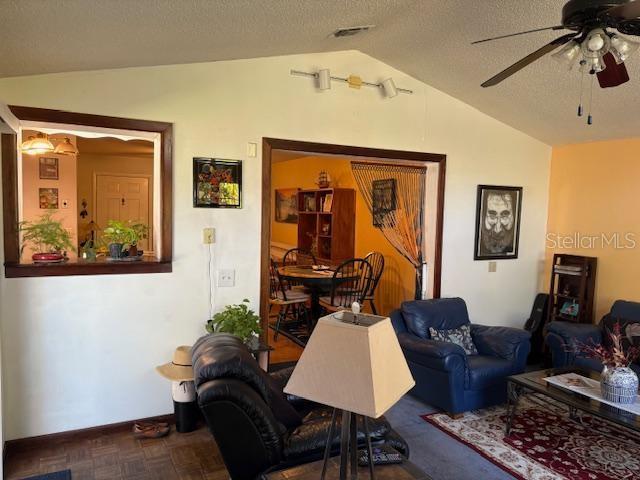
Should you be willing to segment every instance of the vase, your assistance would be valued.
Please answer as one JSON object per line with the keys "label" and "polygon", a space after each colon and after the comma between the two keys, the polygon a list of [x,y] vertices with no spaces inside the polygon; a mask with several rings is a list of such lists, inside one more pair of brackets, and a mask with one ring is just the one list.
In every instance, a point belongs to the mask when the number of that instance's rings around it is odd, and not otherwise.
{"label": "vase", "polygon": [[634,404],[638,393],[638,385],[639,383],[637,374],[630,367],[616,367],[610,368],[605,366],[601,378],[601,392],[604,399],[615,403],[624,404]]}
{"label": "vase", "polygon": [[123,244],[121,243],[110,243],[108,249],[109,247],[109,251],[110,257],[115,258],[120,258],[123,256],[122,253]]}

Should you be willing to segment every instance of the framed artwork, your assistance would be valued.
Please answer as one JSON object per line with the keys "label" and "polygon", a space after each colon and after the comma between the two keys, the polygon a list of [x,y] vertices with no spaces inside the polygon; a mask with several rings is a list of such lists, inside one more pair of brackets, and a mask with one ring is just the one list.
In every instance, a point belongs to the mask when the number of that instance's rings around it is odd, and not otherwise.
{"label": "framed artwork", "polygon": [[298,221],[298,210],[297,205],[298,189],[294,188],[288,189],[276,189],[275,194],[275,222],[290,223],[296,224]]}
{"label": "framed artwork", "polygon": [[396,209],[396,179],[390,179],[376,180],[372,181],[372,208],[373,224],[375,227],[379,227],[383,226],[385,216]]}
{"label": "framed artwork", "polygon": [[39,203],[40,209],[59,209],[58,198],[58,188],[39,188]]}
{"label": "framed artwork", "polygon": [[193,206],[199,208],[241,208],[242,182],[242,162],[238,160],[227,160],[199,157],[193,157]]}
{"label": "framed artwork", "polygon": [[478,185],[477,200],[474,260],[516,259],[518,255],[522,199],[522,187]]}
{"label": "framed artwork", "polygon": [[48,157],[39,157],[39,179],[59,180],[59,169],[58,158]]}

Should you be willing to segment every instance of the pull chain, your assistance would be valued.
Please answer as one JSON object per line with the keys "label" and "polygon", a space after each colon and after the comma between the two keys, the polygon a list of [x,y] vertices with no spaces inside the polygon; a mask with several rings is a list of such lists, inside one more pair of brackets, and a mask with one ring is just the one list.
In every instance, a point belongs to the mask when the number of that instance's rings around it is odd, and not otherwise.
{"label": "pull chain", "polygon": [[588,115],[587,120],[587,124],[592,126],[593,122],[593,118],[591,113],[593,101],[593,90],[594,82],[596,74],[594,72],[591,76],[590,94],[589,99]]}
{"label": "pull chain", "polygon": [[[581,75],[580,90],[580,96],[577,114],[578,118],[583,116],[583,99],[584,81],[585,71],[583,70]],[[585,60],[581,60],[580,63],[582,67],[586,64]]]}

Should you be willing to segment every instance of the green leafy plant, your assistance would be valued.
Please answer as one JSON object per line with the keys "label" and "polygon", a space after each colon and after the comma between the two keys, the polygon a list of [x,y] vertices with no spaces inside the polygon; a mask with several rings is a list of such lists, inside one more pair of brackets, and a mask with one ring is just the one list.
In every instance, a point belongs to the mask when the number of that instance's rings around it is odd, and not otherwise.
{"label": "green leafy plant", "polygon": [[61,222],[53,218],[54,212],[48,211],[42,215],[35,221],[24,221],[19,223],[19,229],[22,234],[21,254],[29,243],[36,253],[57,253],[69,250],[75,251],[69,231],[62,226]]}
{"label": "green leafy plant", "polygon": [[245,298],[241,304],[227,305],[223,311],[215,314],[212,319],[207,322],[206,329],[209,333],[221,332],[230,333],[239,337],[244,341],[248,340],[255,334],[261,333],[260,322],[260,318],[254,311],[249,308],[249,300]]}
{"label": "green leafy plant", "polygon": [[148,238],[148,226],[142,223],[124,222],[113,220],[109,220],[106,227],[103,232],[102,236],[102,240],[108,244],[123,244],[122,250],[125,251],[131,246],[136,246],[139,240]]}

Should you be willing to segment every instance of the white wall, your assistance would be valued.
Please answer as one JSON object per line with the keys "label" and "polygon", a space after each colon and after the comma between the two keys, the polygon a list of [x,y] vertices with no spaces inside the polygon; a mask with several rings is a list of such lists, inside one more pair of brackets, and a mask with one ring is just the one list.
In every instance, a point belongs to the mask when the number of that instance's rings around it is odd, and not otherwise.
{"label": "white wall", "polygon": [[[341,52],[202,64],[61,74],[0,80],[0,100],[12,104],[171,122],[175,124],[174,183],[174,265],[172,274],[20,279],[2,280],[6,295],[2,307],[4,356],[15,360],[5,365],[8,438],[18,438],[171,412],[169,386],[152,368],[170,358],[175,345],[192,343],[202,332],[208,309],[206,250],[200,243],[202,227],[211,225],[217,228],[216,268],[236,268],[236,287],[215,289],[216,308],[249,297],[257,309],[259,280],[261,158],[246,158],[246,144],[271,137],[448,154],[443,269],[443,294],[466,297],[474,321],[494,324],[522,326],[536,292],[538,266],[543,258],[550,148],[454,99],[358,52]],[[497,273],[488,274],[486,262],[473,262],[473,245],[476,185],[480,183],[511,184],[525,186],[520,259],[500,262]],[[192,209],[192,162],[193,156],[212,156],[244,160],[242,210]],[[289,76],[289,68],[312,70],[323,66],[338,74],[358,73],[369,81],[393,76],[399,86],[416,90],[414,95],[383,99],[375,89],[354,90],[337,83],[330,92],[316,92],[310,79]]]}

